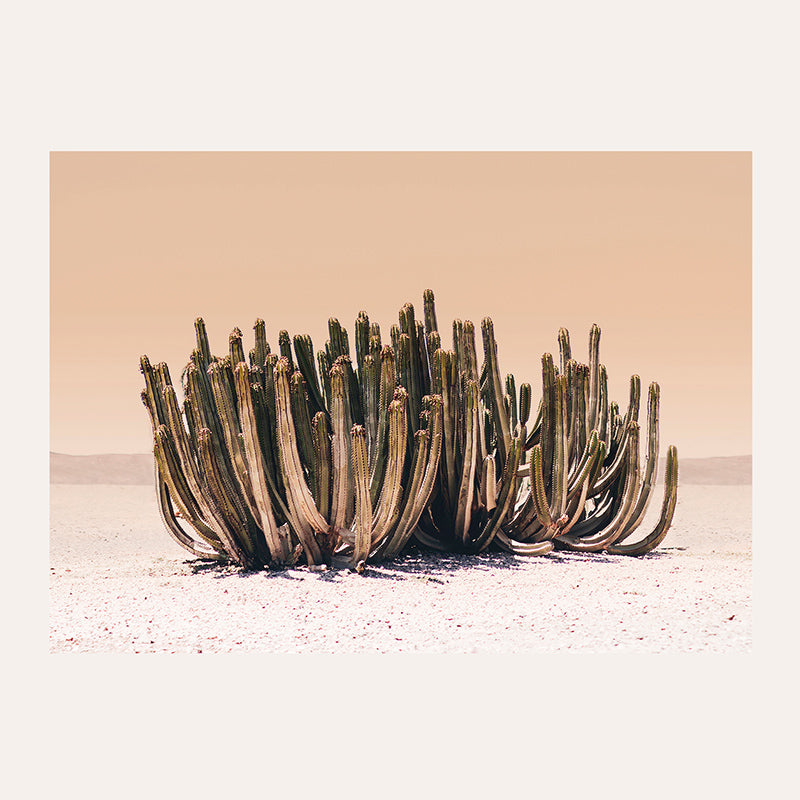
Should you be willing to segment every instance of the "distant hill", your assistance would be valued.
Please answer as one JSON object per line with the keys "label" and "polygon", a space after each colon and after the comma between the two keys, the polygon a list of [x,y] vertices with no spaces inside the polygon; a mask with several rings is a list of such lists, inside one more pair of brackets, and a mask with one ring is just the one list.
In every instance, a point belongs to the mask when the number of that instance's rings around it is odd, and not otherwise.
{"label": "distant hill", "polygon": [[152,454],[112,454],[90,455],[70,455],[50,452],[50,484],[107,484],[152,485],[154,481],[154,459]]}
{"label": "distant hill", "polygon": [[[153,481],[153,454],[127,454],[71,455],[50,453],[50,482],[56,484],[108,484],[151,485]],[[741,456],[679,459],[679,482],[685,484],[726,485],[748,485],[752,483],[752,456]],[[663,458],[659,470],[659,478],[663,480],[664,464]]]}

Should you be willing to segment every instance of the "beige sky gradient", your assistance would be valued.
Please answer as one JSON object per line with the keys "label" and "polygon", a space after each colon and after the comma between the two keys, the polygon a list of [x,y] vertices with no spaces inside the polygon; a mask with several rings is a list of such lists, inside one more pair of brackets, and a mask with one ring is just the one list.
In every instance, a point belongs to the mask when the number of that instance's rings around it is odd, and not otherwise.
{"label": "beige sky gradient", "polygon": [[449,347],[452,319],[494,318],[501,368],[540,392],[542,352],[556,352],[558,327],[568,327],[575,356],[586,360],[588,329],[594,321],[602,327],[601,358],[608,368],[611,398],[625,404],[632,372],[662,388],[662,447],[674,442],[684,458],[751,453],[751,154],[742,152],[600,153],[51,153],[51,450],[64,453],[145,452],[151,448],[149,423],[140,399],[139,355],[168,363],[176,379],[194,344],[193,318],[205,317],[214,353],[226,352],[228,332],[238,325],[250,349],[254,319],[264,317],[273,351],[280,329],[311,334],[316,349],[325,344],[328,316],[337,316],[353,335],[353,320],[363,308],[387,336],[402,303],[412,301],[421,319],[423,289],[435,290],[440,331]]}

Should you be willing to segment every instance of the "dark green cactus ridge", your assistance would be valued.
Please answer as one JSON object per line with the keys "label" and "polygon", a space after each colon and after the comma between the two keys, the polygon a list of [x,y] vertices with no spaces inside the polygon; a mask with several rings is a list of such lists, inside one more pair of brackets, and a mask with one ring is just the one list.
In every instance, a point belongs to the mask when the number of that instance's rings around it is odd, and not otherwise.
{"label": "dark green cactus ridge", "polygon": [[279,331],[277,354],[270,349],[264,320],[254,322],[254,346],[246,352],[240,328],[230,332],[228,354],[213,356],[203,319],[194,320],[197,343],[176,389],[164,362],[153,366],[145,355],[139,361],[145,384],[141,397],[151,421],[158,507],[170,536],[196,558],[230,562],[248,570],[293,565],[302,554],[310,567],[344,559],[359,573],[367,564],[401,555],[411,545],[470,554],[495,548],[520,556],[544,555],[556,549],[590,553],[603,551],[616,555],[644,555],[660,544],[672,523],[677,499],[677,452],[668,448],[663,505],[654,530],[630,544],[644,518],[655,486],[659,452],[659,386],[648,387],[645,459],[640,463],[640,378],[632,375],[626,412],[608,397],[608,375],[599,355],[600,327],[590,328],[588,365],[576,360],[566,328],[558,331],[559,363],[547,352],[541,358],[541,396],[533,407],[532,386],[507,373],[502,381],[493,321],[482,319],[483,362],[479,365],[472,320],[454,320],[451,351],[442,347],[432,290],[423,293],[423,321],[416,319],[413,304],[405,303],[390,330],[390,344],[382,344],[380,327],[362,310],[355,319],[355,352],[351,354],[347,331],[334,316],[328,320],[329,340],[315,353],[310,336]]}

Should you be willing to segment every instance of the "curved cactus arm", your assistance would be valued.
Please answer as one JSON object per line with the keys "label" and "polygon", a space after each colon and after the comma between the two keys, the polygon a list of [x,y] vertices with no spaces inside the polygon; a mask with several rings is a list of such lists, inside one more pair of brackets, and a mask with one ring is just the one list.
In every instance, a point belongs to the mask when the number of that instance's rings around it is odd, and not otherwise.
{"label": "curved cactus arm", "polygon": [[213,521],[214,517],[213,511],[206,498],[202,485],[202,478],[189,437],[183,425],[174,387],[170,386],[165,387],[163,391],[164,405],[167,413],[170,436],[180,463],[180,471],[185,480],[188,490],[196,505],[202,519],[210,530],[203,535],[213,545],[220,545],[219,534]]}
{"label": "curved cactus arm", "polygon": [[351,431],[352,442],[351,446],[355,494],[355,507],[354,528],[355,536],[352,565],[359,572],[363,571],[363,565],[369,555],[371,543],[372,512],[369,491],[369,474],[365,432],[363,427],[359,425],[354,425]]}
{"label": "curved cactus arm", "polygon": [[350,462],[350,428],[352,427],[348,411],[343,369],[338,364],[330,370],[331,392],[331,411],[332,433],[331,453],[332,457],[332,471],[331,530],[336,533],[348,527],[349,510],[354,498],[354,490]]}
{"label": "curved cactus arm", "polygon": [[412,534],[415,539],[426,547],[442,552],[448,552],[448,547],[443,542],[427,533],[418,526],[413,529]]}
{"label": "curved cactus arm", "polygon": [[626,425],[624,429],[618,445],[616,453],[612,462],[603,472],[602,470],[594,482],[590,492],[590,496],[595,496],[607,490],[616,482],[624,468],[627,461],[628,447],[630,433],[632,429],[631,425]]}
{"label": "curved cactus arm", "polygon": [[477,536],[472,544],[472,549],[476,552],[482,552],[490,545],[501,524],[510,510],[514,497],[514,488],[516,480],[516,473],[521,453],[521,441],[516,437],[511,440],[511,445],[501,481],[502,486],[494,512],[485,524],[483,529]]}
{"label": "curved cactus arm", "polygon": [[659,399],[660,391],[657,383],[651,383],[648,394],[648,433],[647,456],[641,491],[629,520],[616,542],[618,544],[629,537],[642,523],[647,510],[657,474],[657,467],[659,448]]}
{"label": "curved cactus arm", "polygon": [[373,537],[375,558],[394,555],[396,544],[404,543],[403,538],[408,529],[409,523],[422,482],[428,457],[428,450],[429,431],[425,428],[421,428],[414,435],[414,448],[410,473],[410,482],[407,490],[403,495],[401,515],[396,525],[388,529],[382,537],[375,533]]}
{"label": "curved cactus arm", "polygon": [[203,518],[194,497],[188,488],[166,426],[160,425],[154,435],[154,457],[158,472],[168,489],[173,502],[177,506],[181,516],[194,530],[200,539],[216,552],[224,550],[216,531],[211,528]]}
{"label": "curved cactus arm", "polygon": [[[407,497],[412,503],[410,513],[407,505],[394,532],[390,545],[385,550],[387,557],[401,551],[418,525],[423,513],[429,505],[436,481],[442,450],[442,397],[434,394],[431,398],[431,406],[427,454],[423,466],[425,471],[417,492],[409,491]],[[426,441],[421,437],[417,441],[417,447],[424,447]]]}
{"label": "curved cactus arm", "polygon": [[606,549],[610,554],[638,556],[646,554],[656,548],[664,539],[672,523],[677,502],[678,478],[678,470],[677,451],[674,446],[669,446],[667,453],[664,492],[664,497],[660,517],[653,531],[641,541],[628,544],[612,544]]}
{"label": "curved cactus arm", "polygon": [[250,566],[252,554],[247,536],[243,536],[241,541],[238,534],[246,529],[246,522],[232,501],[222,470],[210,430],[202,427],[198,432],[198,447],[209,496],[216,509],[220,519],[224,519],[226,523],[220,529],[220,536],[231,559],[241,566]]}
{"label": "curved cactus arm", "polygon": [[465,436],[465,445],[462,461],[462,469],[456,511],[454,536],[466,546],[469,541],[469,534],[476,479],[478,428],[478,383],[471,379],[466,385],[465,406],[464,416],[466,425]]}
{"label": "curved cactus arm", "polygon": [[266,478],[267,470],[259,437],[255,408],[253,401],[249,371],[244,363],[239,363],[234,371],[237,384],[237,394],[239,402],[239,415],[241,419],[244,449],[259,523],[265,538],[271,559],[278,563],[287,563],[291,554],[288,540],[279,533],[270,499],[270,490]]}
{"label": "curved cactus arm", "polygon": [[[568,489],[567,496],[568,501],[572,499],[576,493],[580,491],[582,484],[589,483],[597,462],[597,452],[601,444],[600,438],[597,431],[593,430],[590,435],[589,439],[580,458],[569,473],[567,485]],[[606,450],[603,446],[603,458]]]}
{"label": "curved cactus arm", "polygon": [[493,421],[497,435],[497,441],[501,464],[505,465],[511,445],[512,438],[508,415],[503,402],[503,393],[500,378],[497,349],[492,320],[488,316],[482,320],[482,326],[485,362],[487,366],[487,377],[491,400],[491,409]]}
{"label": "curved cactus arm", "polygon": [[530,542],[522,542],[509,538],[502,530],[498,530],[495,535],[494,542],[503,550],[519,556],[532,556],[545,555],[549,553],[553,550],[554,546],[552,541],[546,541],[534,543]]}
{"label": "curved cactus arm", "polygon": [[308,530],[326,534],[329,529],[328,523],[319,513],[305,479],[297,446],[297,434],[292,414],[288,372],[290,363],[282,357],[275,368],[276,415],[278,446],[281,468],[290,508],[296,518],[299,528],[304,531],[305,539],[310,539],[308,545],[299,530],[295,530],[306,548],[308,557],[314,557],[314,563],[318,563],[319,549],[311,546],[314,536],[308,536]]}
{"label": "curved cactus arm", "polygon": [[399,506],[402,494],[402,480],[407,446],[408,412],[407,414],[408,396],[403,386],[396,389],[396,398],[390,405],[389,443],[387,469],[383,487],[372,520],[372,543],[379,541],[389,530]]}
{"label": "curved cactus arm", "polygon": [[[582,517],[589,491],[591,474],[595,463],[604,457],[605,447],[604,443],[600,441],[596,431],[593,431],[590,440],[589,458],[582,471],[577,475],[575,484],[568,498],[569,505],[566,512],[568,519],[557,535],[563,535],[568,533]],[[574,494],[580,488],[580,493],[577,501],[575,503]]]}
{"label": "curved cactus arm", "polygon": [[608,525],[590,536],[579,537],[569,534],[558,537],[558,543],[567,549],[582,552],[597,552],[614,543],[623,530],[633,510],[635,500],[638,496],[641,477],[639,469],[639,432],[637,423],[631,423],[627,449],[628,457],[625,479],[618,510]]}
{"label": "curved cactus arm", "polygon": [[230,464],[232,468],[231,473],[238,483],[241,496],[249,512],[257,519],[258,514],[240,432],[240,424],[233,392],[228,378],[226,365],[220,362],[215,362],[209,368],[213,392]]}
{"label": "curved cactus arm", "polygon": [[547,498],[543,475],[542,460],[542,448],[541,444],[536,444],[531,451],[531,496],[533,500],[535,512],[540,525],[546,529],[550,529],[554,524],[554,519]]}
{"label": "curved cactus arm", "polygon": [[227,554],[214,549],[208,548],[201,543],[196,542],[183,531],[175,517],[166,483],[161,476],[157,465],[155,466],[155,474],[159,512],[169,533],[178,544],[194,556],[202,559],[216,561],[228,559]]}
{"label": "curved cactus arm", "polygon": [[533,446],[541,441],[541,434],[543,418],[543,401],[540,401],[537,410],[537,414],[525,444],[525,451],[530,450]]}

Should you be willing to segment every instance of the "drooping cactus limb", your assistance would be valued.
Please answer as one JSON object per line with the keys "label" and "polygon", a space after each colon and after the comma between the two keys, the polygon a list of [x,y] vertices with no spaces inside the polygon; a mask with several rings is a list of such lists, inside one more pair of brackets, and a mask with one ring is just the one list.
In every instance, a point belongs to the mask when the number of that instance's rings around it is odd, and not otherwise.
{"label": "drooping cactus limb", "polygon": [[623,543],[610,545],[607,549],[610,554],[637,556],[643,555],[655,549],[663,540],[672,522],[677,502],[678,478],[678,471],[677,450],[673,445],[668,448],[665,474],[664,497],[660,517],[655,527],[651,533],[638,542],[627,544]]}

